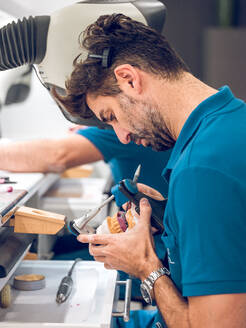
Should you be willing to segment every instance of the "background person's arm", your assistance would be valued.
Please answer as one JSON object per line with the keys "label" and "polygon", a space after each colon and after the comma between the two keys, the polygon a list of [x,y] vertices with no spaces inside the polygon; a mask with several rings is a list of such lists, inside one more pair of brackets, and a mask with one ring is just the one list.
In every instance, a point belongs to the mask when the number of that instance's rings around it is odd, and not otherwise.
{"label": "background person's arm", "polygon": [[103,157],[99,150],[87,139],[80,135],[68,135],[70,136],[58,139],[43,139],[28,141],[8,143],[6,144],[0,144],[0,169],[15,172],[61,172],[68,168],[97,161],[103,159]]}

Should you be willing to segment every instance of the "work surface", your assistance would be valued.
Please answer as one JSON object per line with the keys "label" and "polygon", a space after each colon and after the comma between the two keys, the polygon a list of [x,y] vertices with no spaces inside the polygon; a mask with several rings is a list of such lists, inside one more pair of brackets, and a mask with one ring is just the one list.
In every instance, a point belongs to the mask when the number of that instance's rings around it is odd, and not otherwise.
{"label": "work surface", "polygon": [[[15,205],[22,205],[26,203],[34,194],[41,195],[54,183],[59,179],[59,175],[55,174],[31,173],[12,173],[4,171],[0,171],[0,177],[9,177],[9,180],[17,183],[11,184],[0,184],[0,209],[3,215],[5,213],[5,209]],[[13,192],[7,192],[7,188],[10,186],[14,187],[13,188]],[[0,226],[1,228],[2,223],[1,221]]]}

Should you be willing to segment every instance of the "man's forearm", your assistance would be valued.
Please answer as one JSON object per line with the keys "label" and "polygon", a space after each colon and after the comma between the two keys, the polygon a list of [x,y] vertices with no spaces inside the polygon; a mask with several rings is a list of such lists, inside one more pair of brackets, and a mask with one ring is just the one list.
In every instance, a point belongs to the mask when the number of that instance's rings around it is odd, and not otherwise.
{"label": "man's forearm", "polygon": [[173,283],[171,279],[166,276],[162,276],[155,282],[154,287],[154,296],[158,307],[165,321],[168,328],[186,328],[190,327],[188,311],[188,304],[186,300],[182,296],[177,289]]}
{"label": "man's forearm", "polygon": [[[155,300],[159,310],[162,316],[165,321],[168,328],[190,328],[188,312],[188,304],[186,300],[182,296],[170,278],[165,275],[157,279],[154,285],[152,292],[152,296]],[[148,261],[143,265],[143,269],[139,277],[142,281],[148,277],[151,272],[156,270],[162,266],[162,264],[159,260],[156,255],[151,256],[149,261]]]}

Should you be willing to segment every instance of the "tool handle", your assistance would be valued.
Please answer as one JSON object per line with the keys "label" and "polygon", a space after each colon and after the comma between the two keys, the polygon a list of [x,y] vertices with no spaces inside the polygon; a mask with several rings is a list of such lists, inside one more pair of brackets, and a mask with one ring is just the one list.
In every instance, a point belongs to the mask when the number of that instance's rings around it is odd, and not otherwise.
{"label": "tool handle", "polygon": [[138,214],[140,214],[140,210],[139,203],[141,198],[147,198],[149,202],[152,209],[151,220],[151,225],[157,229],[161,233],[163,233],[164,229],[163,220],[164,213],[167,201],[167,199],[160,201],[154,199],[140,192],[138,192],[135,196],[135,198],[138,203],[137,205],[135,202],[136,207],[135,209]]}
{"label": "tool handle", "polygon": [[135,211],[139,214],[140,214],[140,210],[139,203],[141,198],[147,198],[149,202],[152,209],[151,221],[151,225],[154,227],[161,233],[164,231],[163,218],[166,205],[167,201],[167,199],[159,201],[152,198],[138,191],[132,180],[122,180],[119,185],[119,190],[132,202],[136,205]]}
{"label": "tool handle", "polygon": [[62,303],[66,301],[66,300],[69,296],[72,290],[73,282],[72,278],[69,276],[65,276],[62,280],[59,286],[56,297],[58,303]]}

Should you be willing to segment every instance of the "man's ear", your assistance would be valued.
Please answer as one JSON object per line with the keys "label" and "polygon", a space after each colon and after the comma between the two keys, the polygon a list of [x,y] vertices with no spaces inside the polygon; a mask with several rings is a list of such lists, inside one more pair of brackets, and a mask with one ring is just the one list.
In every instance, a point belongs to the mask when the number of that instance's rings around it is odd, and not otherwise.
{"label": "man's ear", "polygon": [[129,95],[140,94],[141,94],[142,90],[142,86],[141,75],[139,69],[136,68],[131,65],[127,64],[123,64],[116,67],[114,71],[115,76],[118,82],[118,84],[121,90]]}

